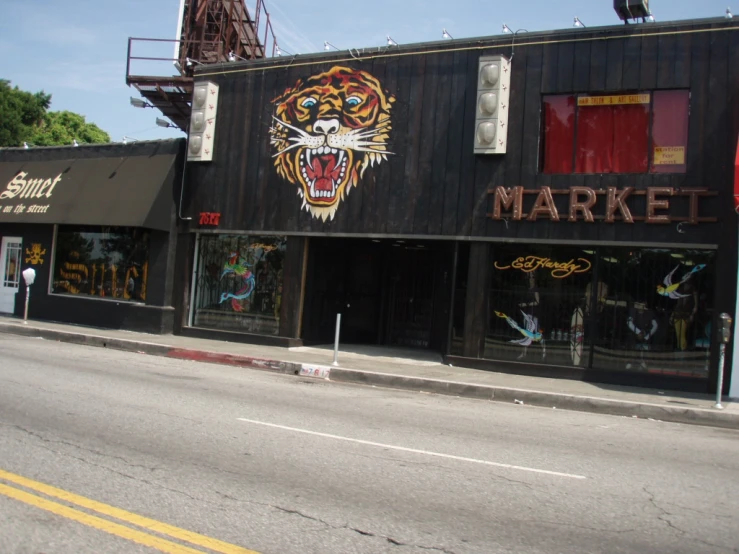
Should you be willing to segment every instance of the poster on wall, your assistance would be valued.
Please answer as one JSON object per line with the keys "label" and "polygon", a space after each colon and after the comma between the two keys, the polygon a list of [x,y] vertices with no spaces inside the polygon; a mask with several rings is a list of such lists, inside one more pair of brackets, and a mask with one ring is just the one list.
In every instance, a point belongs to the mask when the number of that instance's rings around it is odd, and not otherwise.
{"label": "poster on wall", "polygon": [[297,188],[297,194],[302,200],[302,207],[316,219],[332,220],[341,204],[345,200],[352,188],[359,186],[366,169],[387,160],[389,154],[388,143],[392,126],[391,113],[395,98],[384,90],[379,80],[368,72],[335,65],[329,70],[298,81],[273,100],[274,112],[270,135],[275,167],[279,176]]}

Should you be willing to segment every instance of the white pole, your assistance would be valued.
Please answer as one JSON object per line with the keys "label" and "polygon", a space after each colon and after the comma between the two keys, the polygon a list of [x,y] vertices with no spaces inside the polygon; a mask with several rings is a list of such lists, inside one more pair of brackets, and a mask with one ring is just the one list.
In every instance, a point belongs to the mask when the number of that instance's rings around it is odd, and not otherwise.
{"label": "white pole", "polygon": [[721,342],[720,347],[719,369],[716,397],[716,404],[713,406],[718,409],[723,409],[721,402],[723,383],[724,370],[725,356],[725,344]]}
{"label": "white pole", "polygon": [[30,293],[30,287],[27,283],[26,286],[26,297],[24,311],[24,319],[23,324],[27,324]]}
{"label": "white pole", "polygon": [[338,356],[339,342],[340,332],[341,314],[337,313],[335,333],[334,354],[332,366],[338,366]]}

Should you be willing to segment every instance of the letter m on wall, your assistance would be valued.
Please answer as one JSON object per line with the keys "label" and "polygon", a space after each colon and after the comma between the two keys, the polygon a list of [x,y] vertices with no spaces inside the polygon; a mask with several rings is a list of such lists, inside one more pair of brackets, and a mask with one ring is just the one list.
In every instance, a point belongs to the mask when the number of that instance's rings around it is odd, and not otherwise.
{"label": "letter m on wall", "polygon": [[494,202],[492,214],[492,219],[498,220],[502,218],[502,211],[512,211],[512,220],[521,220],[522,216],[523,192],[523,187],[519,186],[511,188],[506,188],[499,186],[494,189]]}

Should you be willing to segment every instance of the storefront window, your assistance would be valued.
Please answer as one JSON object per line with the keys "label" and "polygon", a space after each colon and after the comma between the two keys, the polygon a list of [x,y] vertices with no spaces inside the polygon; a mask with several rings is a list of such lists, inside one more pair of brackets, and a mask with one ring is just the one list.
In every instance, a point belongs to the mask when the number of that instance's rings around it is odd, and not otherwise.
{"label": "storefront window", "polygon": [[145,302],[148,271],[149,245],[149,232],[139,228],[109,227],[87,227],[59,226],[56,241],[52,289],[52,293],[81,295],[137,302]]}
{"label": "storefront window", "polygon": [[517,245],[494,247],[488,315],[488,331],[485,343],[484,357],[488,358],[562,365],[583,365],[587,363],[587,346],[584,333],[586,298],[593,273],[593,251],[567,247]]}
{"label": "storefront window", "polygon": [[594,342],[593,368],[693,377],[707,377],[711,343],[711,322],[713,311],[714,253],[710,251],[690,250],[604,248],[599,250],[598,293],[597,308],[593,331]]}
{"label": "storefront window", "polygon": [[713,296],[710,284],[714,282],[714,252],[702,250],[611,248],[581,248],[565,246],[501,246],[494,248],[487,330],[484,354],[485,358],[626,372],[637,372],[688,377],[707,377],[710,354]]}
{"label": "storefront window", "polygon": [[281,305],[283,277],[282,269],[287,240],[283,237],[215,235],[201,235],[196,268],[194,313],[193,322],[194,326],[275,335],[279,333],[279,314]]}

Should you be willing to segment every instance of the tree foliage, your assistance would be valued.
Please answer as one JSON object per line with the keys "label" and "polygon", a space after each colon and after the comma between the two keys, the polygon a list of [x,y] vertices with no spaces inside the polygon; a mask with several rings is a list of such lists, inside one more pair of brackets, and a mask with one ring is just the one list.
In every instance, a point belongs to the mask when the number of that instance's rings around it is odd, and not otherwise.
{"label": "tree foliage", "polygon": [[0,147],[21,146],[24,141],[29,141],[34,131],[34,127],[40,124],[50,105],[51,97],[42,91],[34,94],[20,90],[17,86],[13,89],[9,81],[0,79]]}
{"label": "tree foliage", "polygon": [[75,139],[79,144],[97,144],[110,142],[110,135],[94,124],[86,122],[84,116],[68,111],[59,112],[47,112],[40,124],[35,127],[30,142],[36,146],[71,145]]}
{"label": "tree foliage", "polygon": [[51,103],[51,95],[43,92],[32,93],[20,90],[17,86],[12,88],[10,81],[0,79],[0,147],[20,147],[25,142],[38,146],[72,145],[75,140],[80,144],[96,144],[110,142],[110,135],[92,123],[88,123],[82,115],[67,111],[54,112],[48,111]]}

